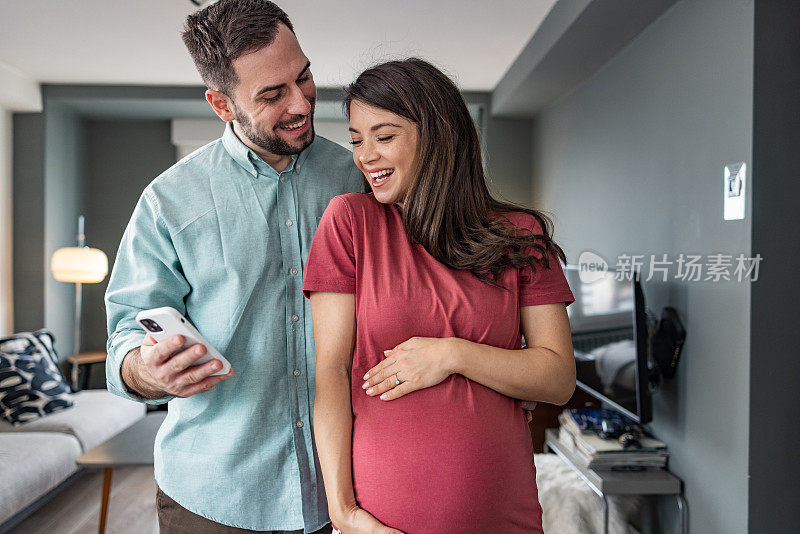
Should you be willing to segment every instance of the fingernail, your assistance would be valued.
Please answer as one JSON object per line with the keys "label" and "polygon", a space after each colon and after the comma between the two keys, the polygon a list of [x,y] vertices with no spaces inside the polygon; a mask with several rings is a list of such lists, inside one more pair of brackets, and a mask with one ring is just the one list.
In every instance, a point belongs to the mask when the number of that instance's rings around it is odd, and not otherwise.
{"label": "fingernail", "polygon": [[218,362],[213,362],[211,367],[212,367],[213,370],[218,370],[221,368],[221,364]]}
{"label": "fingernail", "polygon": [[195,353],[199,355],[201,355],[203,353],[203,349],[200,347],[199,347],[195,349]]}
{"label": "fingernail", "polygon": [[369,383],[368,382],[364,382],[366,383],[362,384],[362,389],[367,389],[365,388],[369,387]]}
{"label": "fingernail", "polygon": [[370,373],[366,373],[363,378],[363,380],[368,380],[370,375],[368,374]]}
{"label": "fingernail", "polygon": [[387,394],[382,394],[380,397],[381,400],[387,400]]}
{"label": "fingernail", "polygon": [[370,395],[373,393],[373,388],[370,388],[366,390],[366,392],[369,396]]}
{"label": "fingernail", "polygon": [[393,352],[393,349],[388,349],[390,350],[386,350],[385,349],[384,354],[389,354]]}

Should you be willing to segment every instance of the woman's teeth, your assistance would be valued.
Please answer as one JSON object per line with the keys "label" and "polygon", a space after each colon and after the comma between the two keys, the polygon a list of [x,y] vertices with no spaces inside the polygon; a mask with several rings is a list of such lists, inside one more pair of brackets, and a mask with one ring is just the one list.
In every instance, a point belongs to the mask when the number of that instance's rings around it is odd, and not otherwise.
{"label": "woman's teeth", "polygon": [[293,130],[301,127],[305,125],[307,118],[308,117],[304,117],[301,121],[288,125],[280,127],[285,130]]}
{"label": "woman's teeth", "polygon": [[375,183],[380,183],[388,179],[388,176],[393,173],[394,169],[384,169],[373,173],[369,173],[370,177],[374,180]]}

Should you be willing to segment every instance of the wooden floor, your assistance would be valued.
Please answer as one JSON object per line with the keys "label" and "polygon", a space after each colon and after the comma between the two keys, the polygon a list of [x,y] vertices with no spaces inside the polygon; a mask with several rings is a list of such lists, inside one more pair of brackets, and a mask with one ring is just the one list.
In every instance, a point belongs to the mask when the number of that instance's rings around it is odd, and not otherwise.
{"label": "wooden floor", "polygon": [[[103,471],[99,469],[88,471],[72,484],[65,488],[46,504],[10,531],[10,534],[93,534],[98,532],[103,476]],[[158,534],[158,528],[155,501],[156,486],[152,467],[122,467],[114,470],[106,532],[110,534]]]}

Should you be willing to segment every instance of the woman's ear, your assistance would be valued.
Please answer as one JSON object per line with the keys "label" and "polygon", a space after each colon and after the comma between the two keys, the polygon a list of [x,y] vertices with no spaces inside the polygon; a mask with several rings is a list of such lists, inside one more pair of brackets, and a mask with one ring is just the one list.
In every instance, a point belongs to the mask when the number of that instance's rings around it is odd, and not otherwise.
{"label": "woman's ear", "polygon": [[230,122],[235,119],[235,115],[233,112],[231,99],[224,93],[218,90],[208,89],[205,94],[206,99],[216,113],[223,121]]}

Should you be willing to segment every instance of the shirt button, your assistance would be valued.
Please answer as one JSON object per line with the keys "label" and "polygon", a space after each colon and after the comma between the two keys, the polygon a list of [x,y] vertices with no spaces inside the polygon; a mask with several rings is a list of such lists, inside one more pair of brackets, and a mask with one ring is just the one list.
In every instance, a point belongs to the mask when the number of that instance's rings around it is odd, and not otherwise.
{"label": "shirt button", "polygon": [[290,274],[293,275],[297,275],[298,273],[298,269],[296,268],[291,268],[290,270]]}
{"label": "shirt button", "polygon": [[281,175],[279,179],[280,179],[281,182],[285,182],[286,180],[285,176]]}
{"label": "shirt button", "polygon": [[302,428],[304,426],[303,421],[297,421],[296,425],[298,428]]}
{"label": "shirt button", "polygon": [[292,226],[293,223],[291,219],[289,219],[285,221],[285,225],[288,227]]}
{"label": "shirt button", "polygon": [[294,322],[298,322],[299,320],[299,316],[297,315],[292,315],[291,319],[293,323]]}
{"label": "shirt button", "polygon": [[293,372],[294,376],[300,376],[301,372],[299,369],[295,369]]}

